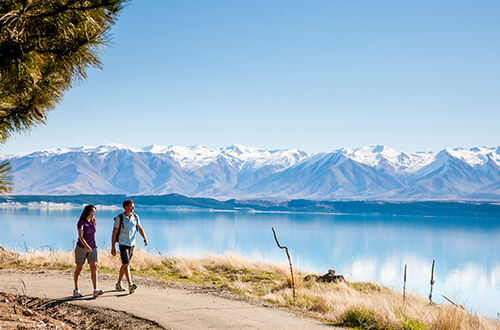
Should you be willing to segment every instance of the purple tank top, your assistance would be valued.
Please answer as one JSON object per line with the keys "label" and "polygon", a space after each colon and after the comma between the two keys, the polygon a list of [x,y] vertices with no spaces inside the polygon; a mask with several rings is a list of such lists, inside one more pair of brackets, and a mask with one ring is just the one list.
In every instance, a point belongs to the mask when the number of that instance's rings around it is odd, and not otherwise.
{"label": "purple tank top", "polygon": [[[84,219],[80,219],[77,224],[77,230],[83,228],[83,237],[84,239],[91,248],[96,248],[95,238],[96,226],[93,222],[88,222],[88,221]],[[80,248],[85,248],[85,246],[81,243],[79,239],[78,238],[77,246],[82,247]]]}

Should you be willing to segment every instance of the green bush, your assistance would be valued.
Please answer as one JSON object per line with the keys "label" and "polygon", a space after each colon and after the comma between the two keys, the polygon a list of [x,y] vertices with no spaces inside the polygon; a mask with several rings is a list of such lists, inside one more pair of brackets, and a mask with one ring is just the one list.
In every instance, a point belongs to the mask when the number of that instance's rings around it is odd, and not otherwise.
{"label": "green bush", "polygon": [[402,329],[405,330],[427,330],[427,327],[422,323],[418,321],[413,319],[403,318],[401,321]]}
{"label": "green bush", "polygon": [[379,328],[373,312],[369,310],[362,308],[353,308],[355,309],[348,310],[343,316],[339,325],[344,326],[350,327],[356,329],[360,329],[366,330],[373,329],[377,329]]}

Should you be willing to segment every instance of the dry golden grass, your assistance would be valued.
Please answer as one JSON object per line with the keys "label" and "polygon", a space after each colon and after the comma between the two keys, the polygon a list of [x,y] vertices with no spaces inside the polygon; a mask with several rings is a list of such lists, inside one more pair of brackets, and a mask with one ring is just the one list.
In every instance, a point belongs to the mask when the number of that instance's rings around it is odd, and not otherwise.
{"label": "dry golden grass", "polygon": [[[424,330],[500,330],[500,322],[471,314],[460,308],[447,304],[431,305],[423,297],[407,294],[404,302],[402,294],[372,283],[319,283],[314,280],[304,280],[304,274],[299,272],[295,277],[296,291],[295,303],[290,285],[291,281],[288,265],[279,265],[253,261],[247,258],[233,254],[222,255],[208,255],[202,258],[175,258],[149,254],[139,248],[134,254],[132,263],[134,276],[140,275],[155,278],[162,281],[173,281],[222,288],[229,290],[237,294],[263,300],[278,305],[301,311],[309,315],[335,324],[347,326],[357,329]],[[38,251],[22,253],[7,251],[0,251],[0,267],[31,268],[70,269],[74,267],[73,251],[65,252]],[[117,273],[120,265],[119,257],[102,251],[99,255],[99,272]]]}

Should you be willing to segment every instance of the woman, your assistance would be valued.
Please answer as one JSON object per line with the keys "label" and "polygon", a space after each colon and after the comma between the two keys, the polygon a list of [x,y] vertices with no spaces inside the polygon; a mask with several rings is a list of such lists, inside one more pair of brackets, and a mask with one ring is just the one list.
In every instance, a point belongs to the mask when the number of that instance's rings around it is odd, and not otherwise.
{"label": "woman", "polygon": [[103,291],[97,288],[97,249],[95,241],[96,223],[94,216],[96,212],[95,206],[91,205],[87,205],[84,209],[77,224],[78,236],[78,240],[75,252],[76,269],[74,275],[75,288],[73,292],[73,297],[81,297],[83,296],[79,289],[79,277],[86,259],[88,261],[91,272],[91,276],[94,290],[93,293],[93,297],[95,298],[103,294]]}

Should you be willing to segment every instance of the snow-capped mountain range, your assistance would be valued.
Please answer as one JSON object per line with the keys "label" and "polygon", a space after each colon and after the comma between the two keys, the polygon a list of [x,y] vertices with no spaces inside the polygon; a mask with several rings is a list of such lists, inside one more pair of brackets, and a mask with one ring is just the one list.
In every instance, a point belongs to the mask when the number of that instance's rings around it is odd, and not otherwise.
{"label": "snow-capped mountain range", "polygon": [[500,147],[450,148],[437,152],[406,153],[383,146],[368,146],[357,149],[343,149],[311,154],[296,149],[284,150],[265,150],[238,145],[222,148],[163,146],[152,145],[139,150],[116,144],[47,150],[20,155],[9,155],[0,158],[11,163],[14,180],[14,194],[66,195],[83,194],[105,194],[156,195],[174,193],[190,196],[203,197],[249,199],[322,199],[429,200],[500,200]]}

